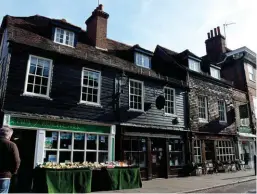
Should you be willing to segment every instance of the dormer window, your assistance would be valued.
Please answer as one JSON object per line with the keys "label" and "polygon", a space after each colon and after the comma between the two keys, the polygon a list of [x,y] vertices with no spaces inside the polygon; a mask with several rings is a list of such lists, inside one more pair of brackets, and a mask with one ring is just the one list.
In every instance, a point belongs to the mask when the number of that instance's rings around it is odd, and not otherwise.
{"label": "dormer window", "polygon": [[135,53],[135,64],[139,66],[147,68],[151,68],[151,57],[148,56],[140,53]]}
{"label": "dormer window", "polygon": [[210,72],[211,76],[217,79],[220,79],[220,69],[214,67],[210,67]]}
{"label": "dormer window", "polygon": [[200,72],[200,62],[192,59],[189,59],[189,69],[197,72]]}
{"label": "dormer window", "polygon": [[74,32],[73,32],[59,28],[55,28],[55,32],[54,41],[55,42],[60,44],[69,46],[74,47],[74,36],[75,38]]}

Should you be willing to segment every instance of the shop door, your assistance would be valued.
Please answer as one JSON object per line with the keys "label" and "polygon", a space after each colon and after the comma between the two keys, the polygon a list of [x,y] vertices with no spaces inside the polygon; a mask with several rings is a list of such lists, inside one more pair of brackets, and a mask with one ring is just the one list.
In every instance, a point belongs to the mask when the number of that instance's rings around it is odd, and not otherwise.
{"label": "shop door", "polygon": [[205,140],[205,157],[206,161],[213,161],[215,160],[215,156],[214,141],[212,140]]}
{"label": "shop door", "polygon": [[32,184],[32,177],[34,165],[34,154],[35,150],[36,134],[37,130],[32,130],[14,129],[14,132],[12,137],[12,141],[15,142],[18,148],[20,156],[21,162],[20,167],[16,176],[12,177],[15,179],[12,182],[11,190],[12,192],[21,193],[26,193],[30,192]]}
{"label": "shop door", "polygon": [[153,139],[152,140],[151,150],[152,162],[152,178],[164,178],[165,176],[165,166],[166,166],[164,149],[165,143],[166,142],[165,139],[157,138]]}

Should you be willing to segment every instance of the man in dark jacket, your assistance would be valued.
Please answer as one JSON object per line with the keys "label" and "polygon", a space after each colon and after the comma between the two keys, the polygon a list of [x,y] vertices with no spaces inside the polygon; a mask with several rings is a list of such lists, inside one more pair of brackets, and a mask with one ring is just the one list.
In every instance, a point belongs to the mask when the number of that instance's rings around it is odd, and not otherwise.
{"label": "man in dark jacket", "polygon": [[8,193],[10,184],[10,180],[13,174],[16,174],[18,170],[20,163],[19,151],[15,143],[11,142],[10,139],[14,131],[10,128],[5,126],[0,129],[0,193]]}

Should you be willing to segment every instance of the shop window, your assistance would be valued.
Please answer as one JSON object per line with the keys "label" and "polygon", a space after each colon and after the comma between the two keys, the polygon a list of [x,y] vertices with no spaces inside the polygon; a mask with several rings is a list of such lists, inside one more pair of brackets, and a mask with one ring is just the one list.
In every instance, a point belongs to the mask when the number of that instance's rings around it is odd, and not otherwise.
{"label": "shop window", "polygon": [[217,159],[220,161],[234,161],[235,159],[235,153],[233,143],[232,141],[217,141],[216,150],[217,148]]}
{"label": "shop window", "polygon": [[169,142],[169,160],[170,166],[182,166],[184,163],[183,141],[179,139],[170,139]]}
{"label": "shop window", "polygon": [[194,162],[199,163],[203,162],[202,161],[202,157],[201,153],[203,152],[201,152],[202,148],[202,144],[201,146],[202,142],[201,140],[195,140],[194,143]]}
{"label": "shop window", "polygon": [[128,138],[128,139],[123,140],[123,147],[125,156],[125,160],[127,160],[130,165],[135,165],[141,167],[146,167],[146,140],[145,138],[133,139]]}
{"label": "shop window", "polygon": [[102,135],[90,134],[80,133],[64,132],[50,131],[46,131],[45,142],[45,151],[44,160],[47,162],[55,162],[59,163],[68,162],[82,162],[86,161],[91,162],[104,162],[108,161],[108,135]]}

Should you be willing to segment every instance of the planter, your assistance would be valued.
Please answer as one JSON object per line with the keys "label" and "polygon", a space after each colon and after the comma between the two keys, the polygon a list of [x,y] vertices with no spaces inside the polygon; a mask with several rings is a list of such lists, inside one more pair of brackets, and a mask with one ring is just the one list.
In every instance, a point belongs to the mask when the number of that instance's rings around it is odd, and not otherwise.
{"label": "planter", "polygon": [[193,176],[201,176],[202,174],[202,167],[198,167],[190,174]]}

